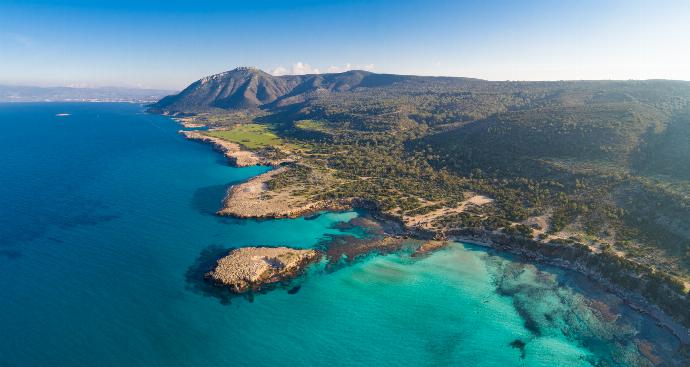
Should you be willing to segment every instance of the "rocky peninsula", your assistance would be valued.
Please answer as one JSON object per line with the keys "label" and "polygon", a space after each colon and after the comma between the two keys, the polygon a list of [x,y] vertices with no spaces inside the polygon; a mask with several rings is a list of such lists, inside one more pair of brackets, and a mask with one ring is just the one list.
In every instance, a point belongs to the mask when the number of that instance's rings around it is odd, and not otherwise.
{"label": "rocky peninsula", "polygon": [[307,266],[317,261],[320,257],[320,253],[316,250],[306,249],[293,249],[285,247],[246,247],[232,250],[228,255],[220,259],[213,270],[206,274],[206,278],[219,285],[227,287],[234,293],[241,293],[260,289],[266,285],[291,279],[302,273]]}
{"label": "rocky peninsula", "polygon": [[230,163],[232,165],[238,167],[245,167],[257,165],[265,165],[270,164],[264,159],[263,159],[253,152],[241,149],[240,145],[229,141],[206,135],[198,131],[181,130],[180,134],[184,135],[187,139],[194,140],[210,144],[216,149],[223,153]]}
{"label": "rocky peninsula", "polygon": [[268,182],[291,169],[289,167],[283,166],[252,178],[244,183],[230,187],[224,200],[222,208],[218,211],[219,215],[241,218],[294,218],[325,210],[346,210],[351,208],[350,201],[346,200],[313,200],[297,193],[300,187],[289,186],[279,189],[271,189]]}

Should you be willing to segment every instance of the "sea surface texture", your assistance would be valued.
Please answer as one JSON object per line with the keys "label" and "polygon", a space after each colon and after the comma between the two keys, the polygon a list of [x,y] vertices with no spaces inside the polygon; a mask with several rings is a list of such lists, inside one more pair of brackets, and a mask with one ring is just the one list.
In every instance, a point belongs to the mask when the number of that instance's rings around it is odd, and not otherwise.
{"label": "sea surface texture", "polygon": [[315,217],[285,220],[239,220],[214,216],[228,186],[266,171],[266,167],[232,168],[210,146],[184,140],[177,132],[180,127],[170,118],[145,114],[141,106],[130,104],[1,104],[0,109],[0,365],[5,366],[564,366],[621,366],[684,365],[677,341],[651,320],[630,310],[622,301],[576,275],[566,271],[531,264],[475,246],[458,243],[422,258],[405,252],[369,257],[332,270],[317,264],[300,280],[251,297],[232,297],[209,288],[200,278],[211,262],[232,247],[253,245],[307,247],[326,246],[329,237],[348,235],[346,226],[335,226],[364,214],[360,212],[326,213]]}

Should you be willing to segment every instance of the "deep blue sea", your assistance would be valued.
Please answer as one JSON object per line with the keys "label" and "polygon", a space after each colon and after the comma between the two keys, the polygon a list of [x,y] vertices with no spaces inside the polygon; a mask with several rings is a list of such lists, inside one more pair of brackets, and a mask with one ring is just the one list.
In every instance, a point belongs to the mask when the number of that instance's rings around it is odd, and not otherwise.
{"label": "deep blue sea", "polygon": [[215,217],[227,186],[266,171],[266,167],[232,168],[210,146],[188,141],[177,133],[180,127],[168,117],[145,114],[142,106],[131,104],[47,103],[43,104],[0,104],[0,366],[523,366],[620,366],[671,365],[679,354],[677,341],[652,321],[632,311],[619,300],[580,277],[561,270],[528,264],[478,247],[458,243],[424,258],[412,258],[406,253],[373,256],[331,272],[315,266],[302,280],[297,293],[281,288],[253,297],[225,299],[205,292],[199,271],[208,260],[232,247],[252,245],[312,247],[334,234],[344,234],[334,225],[362,214],[357,212],[327,213],[315,218],[259,221]]}

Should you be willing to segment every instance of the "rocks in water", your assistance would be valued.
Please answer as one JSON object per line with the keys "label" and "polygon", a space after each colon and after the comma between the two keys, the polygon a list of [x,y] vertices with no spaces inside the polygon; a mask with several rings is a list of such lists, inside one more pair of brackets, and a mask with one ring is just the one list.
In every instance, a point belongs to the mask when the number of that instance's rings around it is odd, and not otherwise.
{"label": "rocks in water", "polygon": [[322,243],[325,256],[328,261],[326,268],[328,270],[334,270],[343,265],[351,263],[358,259],[373,253],[385,254],[395,252],[401,250],[405,244],[405,240],[397,238],[381,236],[376,236],[368,238],[361,238],[350,235],[332,235],[329,241]]}
{"label": "rocks in water", "polygon": [[320,257],[320,253],[315,250],[307,249],[293,249],[285,247],[246,247],[232,250],[228,255],[218,260],[214,269],[206,274],[206,278],[220,285],[228,287],[232,292],[243,293],[252,290],[257,290],[267,284],[279,282],[292,278],[298,275],[310,264],[317,261]]}
{"label": "rocks in water", "polygon": [[322,213],[320,212],[304,217],[305,220],[314,220],[320,217]]}
{"label": "rocks in water", "polygon": [[443,248],[447,246],[449,243],[448,241],[430,240],[424,243],[413,252],[411,256],[414,257],[419,257],[430,253]]}
{"label": "rocks in water", "polygon": [[520,350],[521,355],[521,359],[525,359],[525,351],[526,343],[523,341],[519,339],[516,339],[509,344],[512,348],[514,348]]}

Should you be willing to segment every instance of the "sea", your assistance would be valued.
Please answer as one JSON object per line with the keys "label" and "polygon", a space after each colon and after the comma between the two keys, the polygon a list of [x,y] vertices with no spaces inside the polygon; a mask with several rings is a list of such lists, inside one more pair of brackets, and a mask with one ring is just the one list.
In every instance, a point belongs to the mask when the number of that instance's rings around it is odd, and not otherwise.
{"label": "sea", "polygon": [[307,248],[326,246],[334,237],[359,235],[343,224],[367,213],[359,211],[327,212],[306,218],[271,220],[234,219],[215,215],[228,187],[270,170],[266,167],[233,168],[211,146],[185,140],[177,131],[182,128],[169,117],[147,114],[143,105],[122,103],[0,103],[0,366],[482,366],[688,366],[688,356],[675,337],[651,319],[630,309],[625,302],[576,273],[529,262],[473,244],[459,243],[419,258],[405,251],[367,256],[331,269],[318,264],[297,280],[250,296],[234,297],[214,290],[202,279],[210,264],[231,249],[243,246],[284,246]]}

